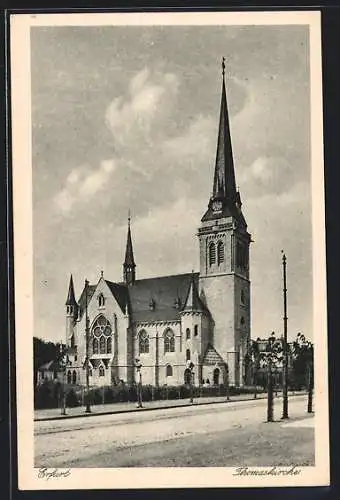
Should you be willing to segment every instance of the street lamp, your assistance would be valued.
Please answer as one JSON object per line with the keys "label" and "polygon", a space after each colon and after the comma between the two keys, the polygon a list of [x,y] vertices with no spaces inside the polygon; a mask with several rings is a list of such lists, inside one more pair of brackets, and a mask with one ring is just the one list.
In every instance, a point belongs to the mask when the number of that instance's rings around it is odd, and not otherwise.
{"label": "street lamp", "polygon": [[85,333],[86,345],[85,343],[86,351],[86,361],[85,359],[86,365],[85,364],[86,372],[86,395],[87,393],[86,404],[85,413],[91,413],[90,403],[89,396],[89,340],[89,329],[88,306],[88,287],[89,283],[87,279],[85,279]]}
{"label": "street lamp", "polygon": [[189,379],[190,395],[190,403],[193,403],[193,383],[194,371],[193,373],[194,363],[190,360],[188,360],[186,366],[187,366],[186,370],[189,375]]}
{"label": "street lamp", "polygon": [[142,408],[143,407],[142,400],[142,364],[138,358],[135,359],[135,364],[139,380],[137,382],[137,406],[138,408]]}
{"label": "street lamp", "polygon": [[285,254],[282,250],[283,256],[282,255],[283,275],[283,292],[284,312],[283,321],[284,325],[283,344],[283,408],[282,419],[289,419],[288,412],[288,356],[287,333],[287,294],[286,273],[287,259]]}
{"label": "street lamp", "polygon": [[60,363],[62,370],[62,392],[61,411],[61,415],[66,415],[66,393],[65,388],[66,382],[65,378],[66,374],[67,354],[66,350],[67,346],[65,346],[65,352],[63,352],[63,347],[62,342],[61,340],[60,347]]}

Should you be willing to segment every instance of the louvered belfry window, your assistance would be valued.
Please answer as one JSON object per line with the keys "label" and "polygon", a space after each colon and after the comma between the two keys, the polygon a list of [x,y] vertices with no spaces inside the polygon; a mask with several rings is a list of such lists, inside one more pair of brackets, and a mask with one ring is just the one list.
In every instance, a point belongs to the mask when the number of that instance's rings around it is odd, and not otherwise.
{"label": "louvered belfry window", "polygon": [[209,264],[210,266],[216,263],[216,248],[215,243],[211,242],[209,246]]}

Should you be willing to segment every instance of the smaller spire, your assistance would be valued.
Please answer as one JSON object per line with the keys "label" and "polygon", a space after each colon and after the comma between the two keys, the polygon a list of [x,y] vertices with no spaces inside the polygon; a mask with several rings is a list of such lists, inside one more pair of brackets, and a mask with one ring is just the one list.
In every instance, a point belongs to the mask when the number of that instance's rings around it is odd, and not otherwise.
{"label": "smaller spire", "polygon": [[190,311],[202,312],[203,310],[201,301],[199,297],[198,291],[195,279],[195,275],[193,271],[192,270],[191,279],[191,280],[188,292],[186,299],[185,304],[182,310],[187,312]]}
{"label": "smaller spire", "polygon": [[101,270],[101,277],[102,279],[104,275],[104,271],[102,270]]}
{"label": "smaller spire", "polygon": [[65,305],[70,305],[72,306],[77,304],[75,297],[74,289],[73,278],[72,273],[70,277],[69,288],[67,298]]}
{"label": "smaller spire", "polygon": [[130,211],[129,209],[128,220],[128,228],[126,248],[125,254],[125,258],[123,266],[123,276],[125,283],[129,285],[134,283],[135,279],[135,271],[136,265],[134,260],[132,240],[131,233],[131,220]]}

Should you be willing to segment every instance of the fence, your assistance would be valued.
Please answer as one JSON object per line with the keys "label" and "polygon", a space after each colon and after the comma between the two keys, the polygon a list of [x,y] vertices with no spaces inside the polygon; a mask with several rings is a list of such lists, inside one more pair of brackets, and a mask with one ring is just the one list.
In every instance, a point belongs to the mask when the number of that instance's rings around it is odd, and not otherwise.
{"label": "fence", "polygon": [[[192,389],[194,398],[228,396],[254,393],[255,387],[243,387],[239,388],[229,387],[225,386],[227,385],[191,387],[187,385],[175,386],[165,386],[157,387],[145,384],[142,388],[142,400],[145,402],[149,401],[168,400],[185,399],[190,398]],[[137,402],[137,386],[121,384],[116,386],[107,386],[91,388],[88,395],[84,386],[65,386],[66,406],[71,407],[87,405],[88,401],[91,405],[115,403],[132,402]],[[63,393],[63,387],[59,382],[55,383],[47,382],[36,388],[35,395],[35,408],[38,409],[60,407]],[[257,388],[256,392],[261,392],[261,388]]]}

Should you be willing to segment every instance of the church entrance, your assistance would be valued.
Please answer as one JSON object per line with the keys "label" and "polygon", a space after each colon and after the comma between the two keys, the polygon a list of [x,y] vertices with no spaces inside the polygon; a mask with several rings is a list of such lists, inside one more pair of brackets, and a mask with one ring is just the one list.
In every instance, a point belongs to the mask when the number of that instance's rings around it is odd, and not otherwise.
{"label": "church entrance", "polygon": [[215,368],[213,372],[213,384],[215,385],[219,385],[220,372],[219,368]]}

